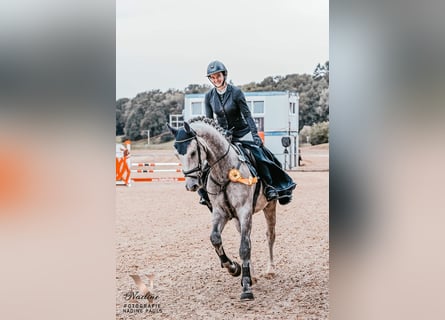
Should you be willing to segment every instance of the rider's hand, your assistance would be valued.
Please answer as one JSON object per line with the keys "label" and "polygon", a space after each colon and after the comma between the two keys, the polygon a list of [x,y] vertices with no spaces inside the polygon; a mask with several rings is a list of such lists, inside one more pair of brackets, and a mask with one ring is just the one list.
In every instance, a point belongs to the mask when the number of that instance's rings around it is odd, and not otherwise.
{"label": "rider's hand", "polygon": [[263,145],[263,143],[261,139],[258,135],[255,135],[253,138],[256,145],[261,146]]}
{"label": "rider's hand", "polygon": [[227,137],[225,138],[229,140],[231,139],[233,134],[233,130],[231,129],[226,130],[224,132],[224,136]]}

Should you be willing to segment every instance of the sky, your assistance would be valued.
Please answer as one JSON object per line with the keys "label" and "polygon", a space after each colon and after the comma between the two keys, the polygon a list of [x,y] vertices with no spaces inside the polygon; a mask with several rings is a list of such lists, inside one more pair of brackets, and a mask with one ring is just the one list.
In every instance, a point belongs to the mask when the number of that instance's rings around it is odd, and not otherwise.
{"label": "sky", "polygon": [[229,72],[228,78],[236,85],[262,81],[266,76],[283,76],[296,73],[312,73],[318,63],[329,61],[329,0],[258,0],[254,1],[238,0],[215,1],[209,0],[116,0],[116,98],[133,98],[140,92],[158,89],[165,91],[170,88],[182,90],[190,84],[210,84],[205,76],[207,65],[214,60],[223,61]]}

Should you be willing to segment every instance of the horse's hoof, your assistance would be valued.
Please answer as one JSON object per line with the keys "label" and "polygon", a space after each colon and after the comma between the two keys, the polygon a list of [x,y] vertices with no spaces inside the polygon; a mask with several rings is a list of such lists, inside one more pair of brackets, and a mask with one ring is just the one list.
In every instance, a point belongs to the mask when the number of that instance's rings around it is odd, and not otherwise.
{"label": "horse's hoof", "polygon": [[254,300],[254,296],[252,292],[243,292],[241,295],[240,300],[244,301],[253,300]]}
{"label": "horse's hoof", "polygon": [[229,269],[229,274],[235,277],[236,277],[240,276],[241,272],[241,267],[237,262],[233,261],[234,266],[235,264],[235,269],[232,273]]}

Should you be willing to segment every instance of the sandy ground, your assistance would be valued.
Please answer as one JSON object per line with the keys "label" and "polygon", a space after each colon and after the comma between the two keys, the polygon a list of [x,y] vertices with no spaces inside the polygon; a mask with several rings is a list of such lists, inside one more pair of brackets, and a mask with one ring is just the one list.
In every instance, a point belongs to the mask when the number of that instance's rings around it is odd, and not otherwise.
{"label": "sandy ground", "polygon": [[[240,278],[234,278],[221,268],[218,258],[209,240],[211,221],[210,211],[198,204],[198,194],[185,191],[184,182],[133,183],[131,187],[116,187],[116,257],[117,261],[116,282],[117,289],[116,304],[116,319],[328,319],[329,248],[328,241],[328,146],[301,147],[304,166],[289,173],[298,184],[294,192],[294,200],[287,206],[278,206],[277,213],[275,252],[276,275],[270,279],[263,276],[266,270],[267,258],[266,224],[263,213],[255,213],[251,237],[252,247],[252,260],[258,281],[253,287],[255,300],[246,302],[239,301],[241,291]],[[137,292],[137,288],[130,275],[138,275],[149,288],[150,281],[145,275],[154,275],[151,292],[156,298],[152,301],[153,305],[147,305],[147,299],[136,299],[137,304],[130,304],[125,295],[130,292]],[[240,238],[233,223],[229,222],[222,235],[225,251],[229,257],[239,262],[238,251]],[[148,151],[136,150],[132,162],[176,162],[169,151]],[[178,176],[173,173],[163,176]],[[145,156],[136,158],[137,153]]]}

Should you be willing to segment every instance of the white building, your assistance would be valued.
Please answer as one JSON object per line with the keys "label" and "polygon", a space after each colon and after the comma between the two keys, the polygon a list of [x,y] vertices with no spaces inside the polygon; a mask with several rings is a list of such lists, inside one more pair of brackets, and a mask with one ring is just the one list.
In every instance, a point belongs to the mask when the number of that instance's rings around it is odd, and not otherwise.
{"label": "white building", "polygon": [[[298,93],[285,91],[264,91],[262,92],[245,92],[246,101],[249,106],[254,119],[260,132],[264,132],[264,143],[275,155],[282,163],[286,169],[295,168],[298,164],[298,144],[299,98]],[[196,116],[205,115],[204,100],[205,94],[186,94],[185,99],[183,117],[185,121]],[[291,143],[287,148],[283,147],[282,141],[287,139]]]}

